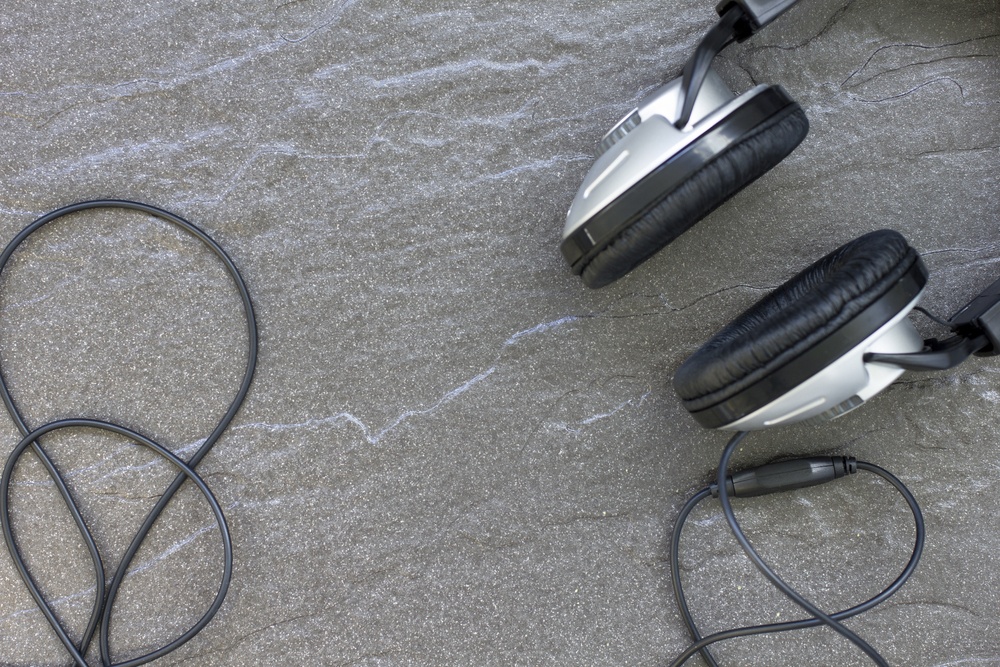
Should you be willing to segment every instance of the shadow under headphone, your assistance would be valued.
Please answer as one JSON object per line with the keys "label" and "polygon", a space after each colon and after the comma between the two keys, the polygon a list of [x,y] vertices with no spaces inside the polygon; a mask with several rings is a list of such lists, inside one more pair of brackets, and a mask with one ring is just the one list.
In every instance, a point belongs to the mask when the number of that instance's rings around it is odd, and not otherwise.
{"label": "shadow under headphone", "polygon": [[[819,417],[835,418],[863,404],[907,370],[940,370],[954,366],[972,355],[1000,355],[1000,280],[994,283],[947,322],[955,335],[945,341],[923,340],[906,316],[917,305],[929,275],[917,252],[896,232],[883,229],[851,241],[812,265],[738,317],[689,358],[675,374],[674,386],[685,407],[703,427],[747,431]],[[680,77],[651,94],[601,140],[598,159],[586,177],[568,213],[560,250],[588,287],[602,287],[625,275],[788,155],[805,137],[809,124],[802,110],[780,86],[759,85],[736,97],[711,68],[712,59],[729,43],[745,40],[797,2],[793,0],[725,0],[716,7],[722,19],[704,36]]]}

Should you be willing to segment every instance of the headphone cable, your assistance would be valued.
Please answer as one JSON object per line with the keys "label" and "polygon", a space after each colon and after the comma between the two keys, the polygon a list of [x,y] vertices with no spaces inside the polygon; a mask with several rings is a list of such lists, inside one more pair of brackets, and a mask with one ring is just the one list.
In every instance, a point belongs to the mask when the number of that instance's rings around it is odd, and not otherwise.
{"label": "headphone cable", "polygon": [[[233,565],[232,542],[221,508],[195,469],[199,462],[210,452],[239,410],[249,390],[256,366],[258,350],[257,325],[248,289],[236,266],[219,244],[201,229],[177,215],[149,205],[125,200],[104,199],[77,203],[46,214],[23,229],[6,247],[0,257],[0,275],[19,244],[49,222],[78,211],[99,208],[129,209],[149,214],[177,226],[195,237],[211,250],[224,265],[238,292],[246,319],[247,335],[247,363],[240,386],[224,415],[191,457],[185,462],[154,441],[124,427],[91,419],[69,419],[51,422],[33,430],[29,429],[12,397],[5,376],[0,368],[0,397],[23,438],[9,456],[0,483],[0,526],[10,555],[29,592],[77,667],[88,667],[85,657],[96,633],[99,639],[100,659],[103,667],[137,667],[170,653],[191,639],[207,625],[220,609],[230,583]],[[112,610],[121,585],[136,554],[153,526],[177,491],[189,479],[196,485],[208,502],[218,524],[223,545],[223,572],[218,590],[210,607],[194,625],[166,645],[135,658],[117,663],[112,663],[109,636]],[[181,470],[146,517],[120,562],[108,588],[102,559],[94,539],[61,473],[37,440],[39,436],[54,430],[72,427],[94,428],[117,433],[154,451]],[[17,460],[30,448],[41,462],[70,512],[92,560],[95,573],[96,595],[89,622],[78,643],[74,643],[58,619],[36,583],[18,547],[11,523],[9,503],[11,476]]]}
{"label": "headphone cable", "polygon": [[[671,667],[679,667],[698,652],[710,667],[720,667],[708,647],[716,642],[735,638],[816,627],[825,624],[844,636],[881,667],[888,667],[888,662],[866,641],[843,625],[842,621],[867,611],[883,602],[900,589],[916,569],[925,541],[925,528],[921,511],[914,496],[899,479],[881,467],[867,462],[850,460],[857,470],[864,470],[882,477],[902,495],[913,515],[916,533],[914,547],[908,562],[897,578],[878,594],[851,608],[827,615],[781,579],[752,546],[737,521],[729,501],[734,489],[733,478],[727,475],[729,459],[748,432],[739,432],[728,443],[721,456],[716,483],[699,491],[686,502],[677,518],[671,540],[669,557],[673,588],[681,616],[694,642],[671,663]],[[691,614],[682,586],[679,563],[679,542],[684,523],[695,506],[706,498],[717,494],[721,502],[726,521],[741,547],[757,568],[769,581],[790,599],[811,614],[811,618],[779,623],[765,624],[732,629],[702,637]],[[755,489],[745,495],[757,495],[813,485],[835,478],[807,480],[804,484],[800,465],[799,472],[786,477],[784,486],[767,490]],[[751,478],[769,465],[739,475]],[[771,470],[783,464],[773,464]]]}

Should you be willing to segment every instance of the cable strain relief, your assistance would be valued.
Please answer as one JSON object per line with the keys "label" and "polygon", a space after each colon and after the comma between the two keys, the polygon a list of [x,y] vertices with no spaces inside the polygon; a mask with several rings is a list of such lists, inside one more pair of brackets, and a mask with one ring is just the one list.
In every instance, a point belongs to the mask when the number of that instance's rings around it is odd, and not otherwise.
{"label": "cable strain relief", "polygon": [[848,475],[852,475],[857,473],[857,459],[854,457],[844,457],[844,461],[845,469]]}

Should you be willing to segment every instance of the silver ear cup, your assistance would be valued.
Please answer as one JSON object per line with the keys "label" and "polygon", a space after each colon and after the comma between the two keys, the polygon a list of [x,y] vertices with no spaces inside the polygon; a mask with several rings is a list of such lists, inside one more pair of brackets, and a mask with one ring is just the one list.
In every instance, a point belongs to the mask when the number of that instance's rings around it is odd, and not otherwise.
{"label": "silver ear cup", "polygon": [[591,287],[601,287],[624,275],[786,156],[803,139],[809,125],[797,104],[778,86],[759,86],[735,98],[715,72],[710,71],[695,103],[692,120],[683,130],[673,126],[681,80],[675,80],[654,93],[609,132],[601,142],[602,151],[585,179],[567,215],[561,250],[573,269]]}
{"label": "silver ear cup", "polygon": [[690,123],[683,131],[674,127],[678,99],[681,89],[681,79],[677,78],[652,93],[605,135],[598,147],[597,160],[585,178],[568,212],[563,231],[564,240],[594,215],[705,134],[710,129],[766,87],[761,85],[737,99],[714,70],[709,73],[698,95]]}
{"label": "silver ear cup", "polygon": [[747,431],[794,423],[817,417],[826,420],[835,419],[860,406],[894,382],[905,370],[895,365],[865,362],[864,356],[870,353],[884,353],[897,354],[917,352],[923,348],[923,340],[907,316],[920,299],[922,291],[892,319],[869,336],[800,384],[750,414],[717,428],[722,430]]}
{"label": "silver ear cup", "polygon": [[929,274],[918,254],[897,231],[881,230],[857,238],[825,256],[749,308],[707,342],[676,370],[673,384],[685,408],[705,427],[732,430],[755,430],[821,416],[835,418],[855,408],[888,386],[904,371],[898,362],[879,360],[878,355],[904,355],[922,351],[924,342],[906,316],[919,301]]}

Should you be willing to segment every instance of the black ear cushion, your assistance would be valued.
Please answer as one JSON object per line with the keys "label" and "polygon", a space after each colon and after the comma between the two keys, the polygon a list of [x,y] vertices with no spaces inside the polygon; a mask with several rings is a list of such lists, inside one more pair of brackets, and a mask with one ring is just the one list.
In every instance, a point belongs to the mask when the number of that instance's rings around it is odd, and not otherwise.
{"label": "black ear cushion", "polygon": [[918,254],[899,233],[888,229],[870,233],[844,245],[803,271],[742,314],[684,362],[674,376],[674,388],[690,412],[702,410],[724,401],[788,363],[844,325],[888,291],[920,259]]}
{"label": "black ear cushion", "polygon": [[796,106],[790,113],[766,120],[699,170],[677,188],[651,203],[652,208],[626,229],[590,261],[581,274],[584,283],[591,288],[602,287],[620,278],[661,249],[744,187],[768,171],[790,153],[807,135],[808,121],[803,111]]}

